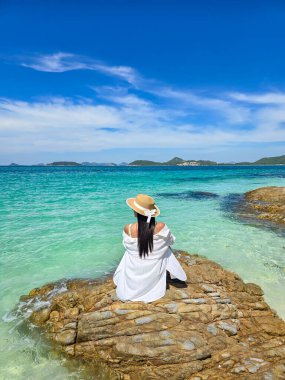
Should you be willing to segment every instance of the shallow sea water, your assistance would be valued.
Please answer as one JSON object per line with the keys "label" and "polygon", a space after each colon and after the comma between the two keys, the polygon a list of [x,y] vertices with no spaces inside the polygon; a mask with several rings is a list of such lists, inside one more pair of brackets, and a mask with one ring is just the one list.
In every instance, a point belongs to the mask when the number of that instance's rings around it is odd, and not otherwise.
{"label": "shallow sea water", "polygon": [[0,167],[0,277],[1,281],[0,296],[1,300],[0,323],[0,379],[74,379],[91,378],[76,365],[66,367],[64,359],[57,357],[36,331],[28,331],[22,321],[29,313],[29,309],[15,313],[14,309],[21,295],[48,282],[68,278],[97,278],[114,270],[123,254],[122,231],[124,224],[135,221],[132,212],[125,203],[126,198],[133,197],[138,193],[147,193],[154,197],[161,211],[161,216],[157,219],[166,222],[176,237],[174,248],[204,255],[239,274],[245,282],[255,282],[264,289],[266,302],[285,320],[285,235],[279,230],[264,227],[253,222],[240,221],[231,211],[231,203],[244,192],[263,186],[285,186],[285,166],[222,167],[20,167]]}

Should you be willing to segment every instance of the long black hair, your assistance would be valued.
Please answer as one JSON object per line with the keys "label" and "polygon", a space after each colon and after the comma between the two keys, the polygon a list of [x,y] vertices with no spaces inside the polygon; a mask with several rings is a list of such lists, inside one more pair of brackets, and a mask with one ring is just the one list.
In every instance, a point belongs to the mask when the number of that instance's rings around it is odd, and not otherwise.
{"label": "long black hair", "polygon": [[147,256],[153,249],[153,237],[155,226],[155,217],[151,217],[150,222],[151,223],[147,223],[147,216],[142,215],[138,213],[137,212],[138,230],[138,241],[139,255],[141,258]]}

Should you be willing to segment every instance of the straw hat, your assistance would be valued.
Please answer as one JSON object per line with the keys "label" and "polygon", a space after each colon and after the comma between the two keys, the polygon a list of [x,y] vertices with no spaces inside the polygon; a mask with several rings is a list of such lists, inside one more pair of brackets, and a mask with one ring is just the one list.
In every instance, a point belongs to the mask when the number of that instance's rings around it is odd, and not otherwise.
{"label": "straw hat", "polygon": [[148,217],[147,219],[147,223],[149,223],[151,218],[152,217],[156,217],[160,214],[160,210],[159,209],[155,204],[155,202],[153,198],[145,194],[139,194],[134,198],[128,198],[126,201],[127,205],[135,211],[140,214]]}

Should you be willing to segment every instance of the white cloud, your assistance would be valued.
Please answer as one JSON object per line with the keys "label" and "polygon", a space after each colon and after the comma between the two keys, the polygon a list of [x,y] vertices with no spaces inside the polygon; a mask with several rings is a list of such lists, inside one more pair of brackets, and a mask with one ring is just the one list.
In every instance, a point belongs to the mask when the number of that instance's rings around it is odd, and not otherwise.
{"label": "white cloud", "polygon": [[74,60],[75,56],[74,54],[64,53],[60,52],[55,54],[47,55],[40,55],[33,57],[28,57],[27,60],[29,62],[22,62],[21,65],[25,67],[31,68],[37,71],[50,72],[62,72],[74,70],[84,69],[87,67],[84,63]]}
{"label": "white cloud", "polygon": [[84,98],[78,99],[60,97],[48,98],[43,97],[35,101],[23,101],[4,98],[0,99],[0,144],[2,153],[37,152],[87,152],[118,148],[185,148],[205,150],[220,146],[231,146],[246,143],[268,143],[285,142],[285,92],[251,94],[236,92],[211,95],[176,89],[142,77],[135,69],[125,66],[110,66],[102,62],[68,53],[59,52],[51,55],[35,56],[24,61],[21,65],[37,70],[58,73],[73,70],[93,70],[118,79],[118,84],[113,86],[92,87],[97,100]]}
{"label": "white cloud", "polygon": [[148,91],[152,92],[158,96],[171,99],[175,99],[181,103],[179,104],[186,106],[191,106],[203,110],[203,109],[213,113],[217,116],[222,116],[226,120],[228,124],[240,124],[244,123],[248,121],[250,116],[250,110],[248,107],[235,104],[229,100],[223,99],[217,97],[213,97],[198,95],[192,92],[188,91],[175,90],[171,88],[165,87],[157,88],[153,88]]}
{"label": "white cloud", "polygon": [[24,57],[25,61],[21,63],[22,66],[31,68],[37,71],[61,73],[61,72],[77,70],[88,70],[95,71],[121,79],[133,85],[139,80],[139,75],[133,68],[126,66],[111,66],[90,58],[73,54],[72,53],[58,52],[58,53],[47,55],[37,55],[30,57]]}
{"label": "white cloud", "polygon": [[260,94],[248,94],[236,92],[232,92],[234,93],[229,93],[229,97],[235,100],[242,102],[253,104],[258,104],[262,105],[267,104],[281,104],[285,105],[285,93],[275,92]]}
{"label": "white cloud", "polygon": [[[211,97],[202,95],[198,95],[190,91],[183,91],[171,88],[154,80],[142,77],[134,68],[127,66],[111,66],[90,58],[69,53],[59,52],[58,53],[47,55],[40,55],[26,58],[30,63],[22,63],[22,65],[36,70],[43,71],[60,72],[74,70],[93,70],[111,76],[118,78],[128,83],[129,87],[153,95],[157,97],[176,101],[176,106],[180,109],[186,109],[191,112],[198,107],[198,110],[204,109],[218,117],[222,117],[228,124],[235,125],[246,123],[250,117],[250,108],[243,105],[238,105],[227,99],[222,99],[218,97]],[[110,101],[119,102],[122,94],[117,91],[123,91],[122,85],[118,87],[102,86],[102,88],[98,87],[93,87],[98,94],[106,98],[106,93]],[[245,94],[232,93],[230,97],[241,97]],[[128,91],[125,87],[124,91]],[[117,96],[113,93],[117,92]],[[193,109],[189,110],[190,106]]]}
{"label": "white cloud", "polygon": [[[267,127],[262,124],[251,130],[244,133],[219,126],[207,125],[199,126],[183,122],[170,113],[150,103],[127,98],[120,106],[90,104],[90,101],[78,104],[69,100],[54,98],[45,102],[41,101],[32,103],[5,99],[0,102],[0,141],[2,153],[23,152],[57,152],[61,151],[70,152],[96,151],[108,148],[165,148],[169,147],[184,148],[202,148],[244,142],[276,142],[285,140],[284,130],[277,127]],[[285,120],[285,112],[277,118],[277,124]]]}

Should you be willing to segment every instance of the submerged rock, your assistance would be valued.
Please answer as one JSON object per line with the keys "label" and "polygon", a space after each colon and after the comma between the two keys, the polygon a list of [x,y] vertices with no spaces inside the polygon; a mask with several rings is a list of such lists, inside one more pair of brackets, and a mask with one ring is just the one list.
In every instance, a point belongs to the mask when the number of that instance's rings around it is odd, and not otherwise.
{"label": "submerged rock", "polygon": [[261,221],[267,221],[272,223],[276,225],[285,227],[285,187],[269,186],[271,187],[264,187],[253,190],[245,193],[244,200],[240,206],[240,214],[244,217],[249,216]]}
{"label": "submerged rock", "polygon": [[[28,296],[21,297],[30,307],[34,304],[43,305],[42,309],[37,308],[30,316],[30,321],[39,326],[63,353],[72,358],[77,358],[88,364],[101,363],[108,371],[108,376],[104,378],[132,380],[161,379],[191,380],[254,379],[285,379],[285,324],[265,302],[261,288],[253,283],[245,284],[238,275],[205,258],[177,251],[176,255],[187,274],[187,283],[169,280],[168,288],[164,297],[152,303],[134,302],[122,302],[117,299],[114,286],[111,278],[106,278],[100,282],[84,280],[70,280],[65,283],[66,288],[57,294],[58,283],[54,283],[32,290]],[[94,369],[94,379],[102,378],[98,376]]]}
{"label": "submerged rock", "polygon": [[168,198],[176,199],[189,200],[204,200],[214,198],[218,198],[219,196],[220,195],[211,192],[201,191],[186,191],[184,192],[174,192],[162,193],[158,193],[157,196]]}

